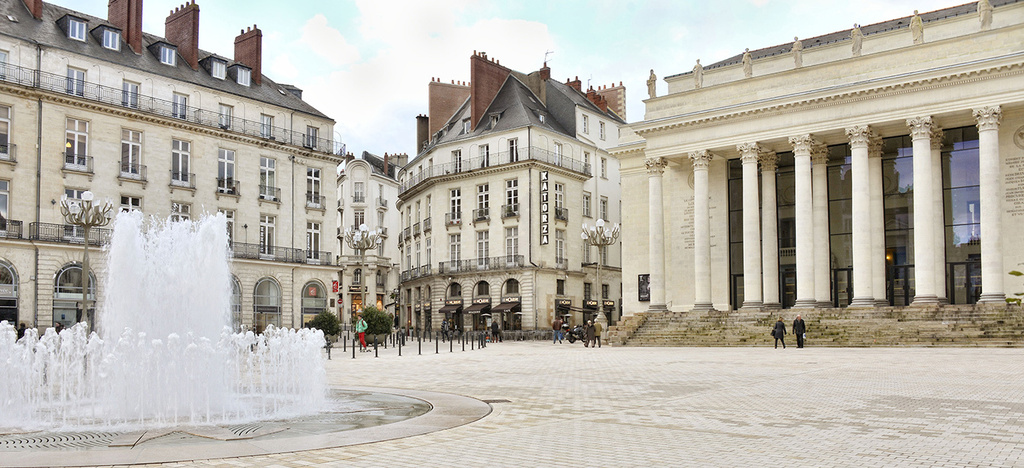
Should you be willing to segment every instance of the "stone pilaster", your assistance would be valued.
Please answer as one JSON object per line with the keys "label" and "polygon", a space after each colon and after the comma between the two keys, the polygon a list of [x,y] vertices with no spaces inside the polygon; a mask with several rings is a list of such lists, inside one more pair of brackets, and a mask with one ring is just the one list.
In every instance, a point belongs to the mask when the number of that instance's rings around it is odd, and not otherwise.
{"label": "stone pilaster", "polygon": [[645,163],[649,176],[649,244],[650,296],[649,311],[666,311],[666,289],[664,237],[663,178],[663,173],[667,164],[666,158],[645,158]]}
{"label": "stone pilaster", "polygon": [[885,227],[883,198],[884,192],[882,173],[882,140],[876,136],[871,138],[868,144],[869,181],[870,189],[870,207],[872,224],[871,237],[871,289],[875,304],[880,307],[888,305],[886,282]]}
{"label": "stone pilaster", "polygon": [[933,125],[931,136],[931,150],[934,212],[935,216],[934,242],[935,264],[935,293],[940,304],[948,304],[946,273],[947,274],[945,250],[945,221],[944,217],[941,152],[944,134],[941,128]]}

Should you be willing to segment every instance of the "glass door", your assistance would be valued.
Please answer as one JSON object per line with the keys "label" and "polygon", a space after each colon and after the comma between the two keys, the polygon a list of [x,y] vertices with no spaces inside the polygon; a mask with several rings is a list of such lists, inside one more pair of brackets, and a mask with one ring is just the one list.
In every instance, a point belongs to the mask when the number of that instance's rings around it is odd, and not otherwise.
{"label": "glass door", "polygon": [[887,294],[889,305],[896,306],[907,306],[913,301],[915,293],[914,282],[914,272],[913,265],[891,265],[889,268]]}
{"label": "glass door", "polygon": [[780,268],[780,279],[782,287],[781,302],[781,307],[784,309],[792,308],[796,301],[796,265],[782,265]]}
{"label": "glass door", "polygon": [[974,262],[949,263],[949,300],[951,304],[975,304],[981,293],[981,270],[980,263]]}
{"label": "glass door", "polygon": [[834,307],[847,307],[852,300],[853,294],[853,272],[852,268],[843,268],[839,269],[833,269],[833,292],[832,294]]}

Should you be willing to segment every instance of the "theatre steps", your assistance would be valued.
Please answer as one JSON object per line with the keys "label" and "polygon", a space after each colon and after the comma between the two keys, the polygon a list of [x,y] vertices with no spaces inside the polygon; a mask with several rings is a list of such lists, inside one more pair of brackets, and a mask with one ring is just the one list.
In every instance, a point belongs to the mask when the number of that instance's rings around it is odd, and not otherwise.
{"label": "theatre steps", "polygon": [[803,309],[708,312],[703,313],[685,312],[643,313],[629,317],[609,329],[608,341],[614,345],[637,346],[772,346],[775,341],[769,334],[777,318],[782,315],[788,334],[786,340],[788,345],[796,345],[791,326],[796,314],[801,314],[807,326],[807,346],[964,346],[1013,347],[1024,346],[1024,314],[1019,306],[957,306],[928,308],[904,307],[887,307],[872,309]]}

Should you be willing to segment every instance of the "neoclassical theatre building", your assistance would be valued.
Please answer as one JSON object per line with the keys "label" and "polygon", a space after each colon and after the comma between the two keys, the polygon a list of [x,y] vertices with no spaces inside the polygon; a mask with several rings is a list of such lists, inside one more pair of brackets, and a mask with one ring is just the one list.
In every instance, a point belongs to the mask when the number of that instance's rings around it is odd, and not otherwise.
{"label": "neoclassical theatre building", "polygon": [[733,310],[743,308],[922,306],[983,303],[1004,304],[1006,294],[1022,290],[1007,272],[1024,264],[1024,2],[991,0],[935,11],[755,50],[666,78],[668,94],[656,96],[653,70],[645,116],[611,153],[621,160],[625,230],[623,242],[624,314],[646,311]]}
{"label": "neoclassical theatre building", "polygon": [[0,0],[4,14],[0,19],[0,319],[42,327],[73,324],[81,316],[83,243],[89,241],[93,270],[88,288],[90,307],[104,295],[105,243],[110,239],[109,227],[93,229],[86,241],[80,228],[67,224],[61,213],[61,198],[78,199],[88,190],[122,210],[138,210],[161,219],[184,220],[219,211],[227,217],[232,256],[234,324],[260,330],[267,325],[298,327],[331,305],[328,290],[338,273],[330,249],[337,202],[331,186],[340,158],[333,153],[333,121],[302,99],[302,90],[275,82],[262,74],[262,31],[250,26],[237,35],[233,60],[198,48],[199,6],[192,2],[175,9],[166,17],[164,37],[142,32],[143,0],[109,0],[107,19],[95,17],[37,0]]}

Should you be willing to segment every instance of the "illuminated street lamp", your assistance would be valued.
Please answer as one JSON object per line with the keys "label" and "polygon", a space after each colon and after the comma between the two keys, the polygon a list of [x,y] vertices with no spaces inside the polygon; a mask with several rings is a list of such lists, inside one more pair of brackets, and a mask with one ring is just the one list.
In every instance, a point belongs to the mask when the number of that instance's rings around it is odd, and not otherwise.
{"label": "illuminated street lamp", "polygon": [[[342,240],[351,248],[359,252],[360,258],[360,267],[367,271],[369,267],[365,265],[365,251],[370,249],[377,248],[382,242],[382,230],[370,230],[366,224],[361,224],[358,229],[346,228],[345,232],[338,238]],[[365,286],[361,284],[360,294],[363,308],[366,308],[365,293]],[[367,272],[363,271],[361,281],[367,281]]]}
{"label": "illuminated street lamp", "polygon": [[607,324],[607,320],[603,311],[603,295],[601,290],[602,286],[600,279],[602,262],[601,253],[601,248],[614,244],[619,236],[620,228],[618,223],[614,223],[612,227],[606,227],[606,221],[602,219],[598,219],[595,226],[589,226],[585,223],[582,224],[581,238],[586,244],[599,247],[598,251],[597,266],[597,276],[596,283],[599,291],[597,295],[599,299],[597,323]]}
{"label": "illuminated street lamp", "polygon": [[110,201],[101,201],[94,203],[94,194],[90,191],[85,191],[81,196],[81,200],[68,199],[66,193],[61,200],[61,212],[67,223],[71,225],[81,227],[83,231],[83,242],[84,252],[82,274],[82,322],[86,323],[87,329],[90,325],[88,315],[89,306],[88,293],[88,284],[90,276],[89,247],[89,235],[91,228],[104,226],[110,223],[114,214],[114,207]]}

